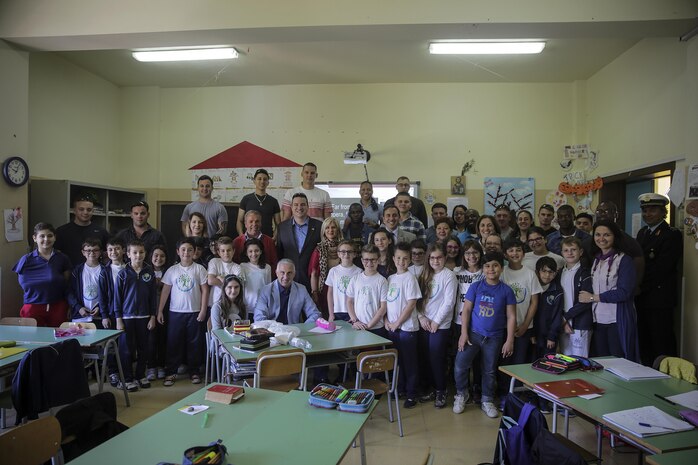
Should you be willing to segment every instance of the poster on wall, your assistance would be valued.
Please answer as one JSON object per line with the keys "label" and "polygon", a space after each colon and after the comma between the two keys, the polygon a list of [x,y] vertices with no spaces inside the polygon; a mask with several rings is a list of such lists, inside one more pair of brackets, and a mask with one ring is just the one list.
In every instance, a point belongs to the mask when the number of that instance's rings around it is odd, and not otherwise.
{"label": "poster on wall", "polygon": [[535,182],[534,178],[514,178],[492,177],[486,177],[484,180],[484,213],[493,215],[497,206],[502,205],[507,205],[511,210],[516,211],[523,209],[533,212],[535,205]]}
{"label": "poster on wall", "polygon": [[13,209],[4,209],[5,238],[9,242],[13,242],[22,241],[24,235],[22,207],[18,207]]}
{"label": "poster on wall", "polygon": [[466,192],[465,181],[465,176],[451,176],[451,195],[464,196]]}

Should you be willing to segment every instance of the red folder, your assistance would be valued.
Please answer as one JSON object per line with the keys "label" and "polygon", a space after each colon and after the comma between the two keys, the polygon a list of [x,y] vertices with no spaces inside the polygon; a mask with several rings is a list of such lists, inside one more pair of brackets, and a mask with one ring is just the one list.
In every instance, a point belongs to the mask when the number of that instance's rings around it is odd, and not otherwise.
{"label": "red folder", "polygon": [[582,395],[595,394],[603,394],[604,390],[584,380],[576,378],[577,379],[561,380],[548,382],[534,383],[535,389],[543,392],[557,399],[563,398],[574,397]]}

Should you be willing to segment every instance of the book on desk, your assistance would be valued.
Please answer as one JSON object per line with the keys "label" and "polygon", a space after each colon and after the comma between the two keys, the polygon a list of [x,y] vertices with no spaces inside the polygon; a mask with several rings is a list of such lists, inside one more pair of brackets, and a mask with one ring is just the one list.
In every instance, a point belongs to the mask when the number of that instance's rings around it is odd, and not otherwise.
{"label": "book on desk", "polygon": [[666,413],[655,406],[647,406],[638,408],[609,413],[602,416],[605,420],[621,429],[630,433],[638,437],[646,437],[685,431],[695,429],[692,425],[686,422]]}
{"label": "book on desk", "polygon": [[244,387],[220,384],[217,384],[207,388],[205,395],[205,400],[226,404],[231,404],[237,401],[245,395]]}
{"label": "book on desk", "polygon": [[557,399],[593,394],[603,394],[604,390],[584,380],[577,378],[573,379],[561,380],[556,381],[536,383],[534,385],[535,390],[545,393]]}
{"label": "book on desk", "polygon": [[650,368],[623,358],[605,358],[601,359],[597,359],[596,361],[603,364],[605,370],[627,381],[654,379],[669,378],[670,376],[657,370]]}

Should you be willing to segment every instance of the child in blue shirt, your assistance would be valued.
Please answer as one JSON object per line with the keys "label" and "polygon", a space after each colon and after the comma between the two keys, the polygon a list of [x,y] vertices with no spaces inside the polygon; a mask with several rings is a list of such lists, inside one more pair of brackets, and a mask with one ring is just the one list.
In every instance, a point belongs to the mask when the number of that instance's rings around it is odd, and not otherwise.
{"label": "child in blue shirt", "polygon": [[500,280],[504,263],[504,256],[496,251],[483,255],[483,269],[484,279],[471,285],[466,293],[461,316],[461,334],[459,339],[454,371],[456,383],[456,393],[453,409],[454,413],[462,413],[468,396],[469,371],[475,357],[482,351],[482,409],[489,418],[499,417],[494,403],[495,375],[500,352],[503,357],[508,357],[513,353],[514,335],[516,323],[516,298],[512,289]]}
{"label": "child in blue shirt", "polygon": [[[119,348],[127,391],[134,391],[139,388],[149,388],[150,384],[145,372],[147,361],[149,357],[148,346],[149,334],[156,326],[155,316],[157,301],[156,279],[153,269],[144,263],[146,253],[144,243],[139,240],[133,240],[127,246],[127,254],[129,261],[125,268],[118,273],[114,293],[114,303],[113,308],[116,321],[116,328],[125,332],[120,336]],[[137,359],[134,379],[133,363]]]}

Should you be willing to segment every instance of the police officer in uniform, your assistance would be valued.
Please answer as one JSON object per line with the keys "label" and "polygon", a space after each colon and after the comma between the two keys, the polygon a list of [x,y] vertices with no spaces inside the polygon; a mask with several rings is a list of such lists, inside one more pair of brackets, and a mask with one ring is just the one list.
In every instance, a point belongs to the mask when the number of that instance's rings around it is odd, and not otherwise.
{"label": "police officer in uniform", "polygon": [[676,341],[673,328],[673,312],[677,303],[679,278],[678,267],[682,255],[683,239],[680,231],[672,227],[665,221],[668,211],[669,197],[656,193],[646,193],[638,197],[641,207],[643,220],[646,225],[638,231],[637,240],[643,250],[645,261],[645,270],[640,289],[640,293],[635,300],[638,317],[638,332],[642,363],[650,366],[658,355],[676,356],[677,352]]}

